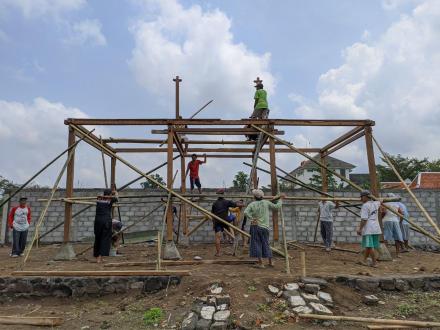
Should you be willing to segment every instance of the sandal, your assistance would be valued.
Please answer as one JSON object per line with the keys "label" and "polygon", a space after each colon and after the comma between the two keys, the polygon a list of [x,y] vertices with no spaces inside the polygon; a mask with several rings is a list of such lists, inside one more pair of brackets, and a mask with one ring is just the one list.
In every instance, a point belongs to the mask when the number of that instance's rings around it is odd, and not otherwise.
{"label": "sandal", "polygon": [[252,265],[253,268],[260,269],[265,269],[265,266],[261,264],[254,264],[256,265]]}

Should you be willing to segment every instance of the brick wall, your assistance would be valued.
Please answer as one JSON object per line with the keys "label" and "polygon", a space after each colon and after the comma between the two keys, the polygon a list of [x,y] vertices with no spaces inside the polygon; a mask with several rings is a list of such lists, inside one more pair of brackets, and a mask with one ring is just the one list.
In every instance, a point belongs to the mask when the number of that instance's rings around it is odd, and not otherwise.
{"label": "brick wall", "polygon": [[[285,201],[283,209],[288,240],[312,241],[316,222],[316,215],[317,203],[312,201]],[[359,242],[359,238],[356,234],[356,228],[360,219],[348,212],[343,207],[335,211],[334,238],[337,242]],[[78,241],[93,237],[93,223],[96,210],[92,207],[73,220],[72,227],[72,241]],[[136,203],[121,206],[121,215],[125,225],[130,225],[144,216],[158,205],[157,203]],[[434,220],[440,223],[440,190],[416,190],[415,193]],[[35,223],[45,204],[37,199],[49,197],[49,189],[35,189],[33,190],[25,190],[21,195],[27,196],[33,213],[33,222],[30,228],[30,239],[33,234]],[[64,202],[52,202],[40,232],[44,233],[64,220]],[[130,232],[149,230],[158,230],[162,228],[163,208],[160,208],[147,219],[142,221],[128,230]],[[403,202],[407,205],[410,215],[420,225],[429,231],[433,231],[411,198],[407,193],[399,191]],[[212,242],[214,238],[211,222],[206,222],[198,231],[191,236],[190,241],[195,242]],[[42,242],[61,242],[63,237],[63,226],[61,226],[42,239]],[[137,189],[123,191],[120,195],[143,195],[162,194],[162,191],[148,191]],[[413,244],[432,243],[429,239],[411,230],[411,240]],[[101,189],[81,189],[75,191],[75,196],[94,196],[101,193]],[[145,197],[136,199],[132,198],[122,200],[126,202],[142,202],[158,200],[158,197]],[[312,192],[298,190],[288,192],[288,195],[305,196],[314,196]],[[336,192],[335,196],[358,197],[358,192]],[[74,205],[73,211],[74,213],[85,207],[84,205]],[[212,203],[204,202],[199,205],[209,210]],[[65,190],[59,190],[55,196],[60,197],[65,195]],[[196,225],[198,220],[190,221],[190,228]],[[9,207],[17,204],[17,198],[14,198]],[[193,210],[193,214],[199,214]]]}

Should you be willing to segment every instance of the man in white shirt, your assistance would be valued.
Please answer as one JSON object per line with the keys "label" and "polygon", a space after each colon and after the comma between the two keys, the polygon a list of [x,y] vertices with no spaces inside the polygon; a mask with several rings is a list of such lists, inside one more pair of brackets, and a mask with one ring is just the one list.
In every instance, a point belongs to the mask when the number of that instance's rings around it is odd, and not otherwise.
{"label": "man in white shirt", "polygon": [[375,250],[379,248],[380,244],[380,240],[379,239],[382,232],[380,226],[378,217],[380,209],[381,203],[377,201],[372,201],[370,198],[370,192],[366,190],[361,192],[361,199],[363,203],[361,210],[361,222],[359,227],[357,231],[357,234],[362,236],[362,240],[361,247],[364,249],[363,254],[364,258],[362,264],[364,265],[368,265],[367,257],[371,257],[372,262],[370,266],[373,267],[377,267],[377,258]]}
{"label": "man in white shirt", "polygon": [[320,222],[321,235],[325,246],[325,251],[330,252],[331,250],[333,234],[333,216],[332,211],[339,206],[338,202],[334,203],[331,201],[320,201],[318,204],[318,214]]}
{"label": "man in white shirt", "polygon": [[[403,244],[403,239],[401,230],[400,225],[400,217],[386,208],[382,206],[381,208],[384,233],[384,240],[389,241],[394,241],[396,250],[396,258],[399,258],[400,249]],[[396,212],[401,216],[403,216],[403,212],[400,207],[399,202],[388,202],[383,204],[390,208]],[[398,198],[395,194],[391,193],[387,193],[387,197],[392,198]]]}

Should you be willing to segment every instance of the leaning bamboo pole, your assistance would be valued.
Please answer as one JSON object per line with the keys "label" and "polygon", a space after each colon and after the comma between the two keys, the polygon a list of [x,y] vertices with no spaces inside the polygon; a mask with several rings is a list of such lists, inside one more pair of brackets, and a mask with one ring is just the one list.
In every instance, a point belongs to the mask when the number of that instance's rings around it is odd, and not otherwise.
{"label": "leaning bamboo pole", "polygon": [[[200,206],[178,193],[167,187],[153,178],[145,174],[135,166],[126,160],[121,157],[117,154],[104,146],[102,148],[106,150],[109,154],[134,171],[143,176],[148,180],[159,187],[169,192],[176,197],[182,201],[190,205],[201,212],[226,225],[234,229],[244,235],[250,237],[248,233],[233,225],[229,223],[223,219],[212,213]],[[84,128],[80,129],[75,125],[70,125],[77,133],[83,136],[87,134],[88,131]],[[91,139],[86,137],[86,140],[92,145],[96,146],[98,149],[101,148],[99,144],[95,141]],[[277,253],[284,256],[283,252],[273,247],[270,248]]]}
{"label": "leaning bamboo pole", "polygon": [[[167,224],[167,217],[171,203],[171,193],[168,193],[165,210],[164,209],[164,214],[162,222],[161,238],[161,242],[162,242],[165,230],[165,228]],[[172,179],[171,185],[171,189],[172,188],[176,177],[178,173],[178,171],[177,169]]]}
{"label": "leaning bamboo pole", "polygon": [[[282,205],[279,212],[280,214],[281,223],[282,233],[283,244],[285,256],[285,266],[286,272],[287,274],[291,274],[290,268],[290,264],[288,250],[286,234],[285,223],[283,208],[283,206]],[[280,195],[279,184],[278,186],[278,192]]]}
{"label": "leaning bamboo pole", "polygon": [[403,179],[400,174],[392,163],[388,156],[383,150],[377,141],[374,137],[372,137],[374,142],[383,156],[386,161],[395,174],[403,185],[418,207],[421,210],[425,217],[434,228],[436,231],[439,236],[440,234],[440,229],[438,226],[426,210],[412,191],[407,184]]}
{"label": "leaning bamboo pole", "polygon": [[[103,166],[103,172],[105,184],[106,189],[108,189],[109,188],[108,183],[106,167],[105,156],[104,151],[101,149],[102,162]],[[99,136],[101,146],[103,146],[103,143],[102,138],[103,137]]]}
{"label": "leaning bamboo pole", "polygon": [[0,324],[11,325],[22,325],[39,326],[43,326],[54,327],[63,324],[64,320],[62,317],[35,316],[0,316]]}
{"label": "leaning bamboo pole", "polygon": [[74,154],[74,152],[71,152],[68,157],[57,177],[53,186],[51,190],[50,196],[44,208],[40,214],[37,222],[35,228],[34,235],[31,242],[28,246],[26,250],[25,256],[20,266],[20,269],[24,269],[23,268],[28,259],[33,246],[36,241],[38,242],[39,229],[43,222],[48,209],[51,203],[60,182],[68,165]]}
{"label": "leaning bamboo pole", "polygon": [[206,220],[207,221],[211,219],[209,217],[205,215],[204,217],[205,218],[201,220],[195,227],[191,229],[191,231],[186,234],[187,237],[191,236],[194,232],[204,224],[205,224]]}
{"label": "leaning bamboo pole", "polygon": [[[256,125],[251,125],[256,129],[264,133],[273,138],[305,157],[319,166],[325,169],[359,191],[364,189],[350,180],[329,168],[328,166],[318,161],[294,146],[290,143],[270,133],[265,131]],[[414,227],[416,228],[426,236],[430,238],[440,244],[440,238],[436,237],[408,218],[403,218]],[[401,217],[401,214],[397,212],[386,204],[382,204],[385,208],[397,216]],[[381,201],[381,199],[371,194],[370,193],[370,198],[376,201]],[[382,201],[386,201],[386,199],[382,199]]]}
{"label": "leaning bamboo pole", "polygon": [[23,189],[50,166],[54,163],[66,153],[77,146],[77,145],[94,131],[94,129],[88,132],[88,133],[66,149],[48,163],[41,169],[23,184],[16,190],[15,191],[10,193],[9,197],[1,201],[0,202],[0,208],[13,198],[15,195]]}

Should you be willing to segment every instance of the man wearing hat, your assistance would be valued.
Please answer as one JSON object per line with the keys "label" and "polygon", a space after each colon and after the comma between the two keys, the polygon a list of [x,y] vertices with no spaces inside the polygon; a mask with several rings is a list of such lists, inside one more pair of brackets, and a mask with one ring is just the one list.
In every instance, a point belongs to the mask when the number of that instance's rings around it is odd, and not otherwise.
{"label": "man wearing hat", "polygon": [[257,82],[255,87],[256,91],[254,97],[254,110],[252,115],[251,118],[266,119],[268,116],[269,112],[267,98],[267,92],[262,88],[264,87],[262,83],[263,82]]}
{"label": "man wearing hat", "polygon": [[[215,215],[228,222],[229,208],[234,208],[242,204],[236,203],[232,201],[228,200],[224,198],[225,189],[218,189],[216,193],[219,195],[217,200],[213,203],[212,207],[211,212]],[[213,219],[213,227],[215,234],[215,242],[216,252],[215,256],[220,256],[220,246],[221,242],[222,234],[225,230],[229,232],[227,225],[217,220]]]}
{"label": "man wearing hat", "polygon": [[258,258],[258,268],[264,268],[262,258],[268,258],[268,265],[273,267],[272,254],[269,243],[269,210],[279,210],[282,205],[280,199],[284,198],[284,195],[281,195],[277,198],[270,201],[268,200],[264,200],[264,192],[259,189],[254,189],[252,192],[255,200],[247,206],[244,215],[251,221],[250,232],[250,246],[249,250],[251,258]]}
{"label": "man wearing hat", "polygon": [[27,198],[22,196],[19,200],[19,206],[13,207],[9,214],[8,221],[9,226],[13,231],[13,239],[11,257],[15,258],[23,255],[26,245],[28,230],[31,220],[31,210],[27,203]]}
{"label": "man wearing hat", "polygon": [[380,240],[379,239],[382,232],[381,230],[378,216],[380,211],[381,203],[377,201],[372,201],[370,198],[370,193],[367,189],[361,192],[360,196],[363,204],[361,210],[361,222],[357,232],[358,235],[362,236],[362,241],[361,245],[363,249],[363,260],[360,264],[368,265],[368,257],[370,257],[373,262],[369,265],[372,267],[377,267],[377,257],[375,251],[379,248],[380,244]]}
{"label": "man wearing hat", "polygon": [[113,195],[117,192],[105,188],[103,196],[98,196],[96,206],[96,212],[94,224],[94,232],[95,236],[94,247],[94,257],[97,258],[97,263],[102,263],[102,256],[109,256],[112,240],[112,208],[113,204],[117,201],[117,198]]}

